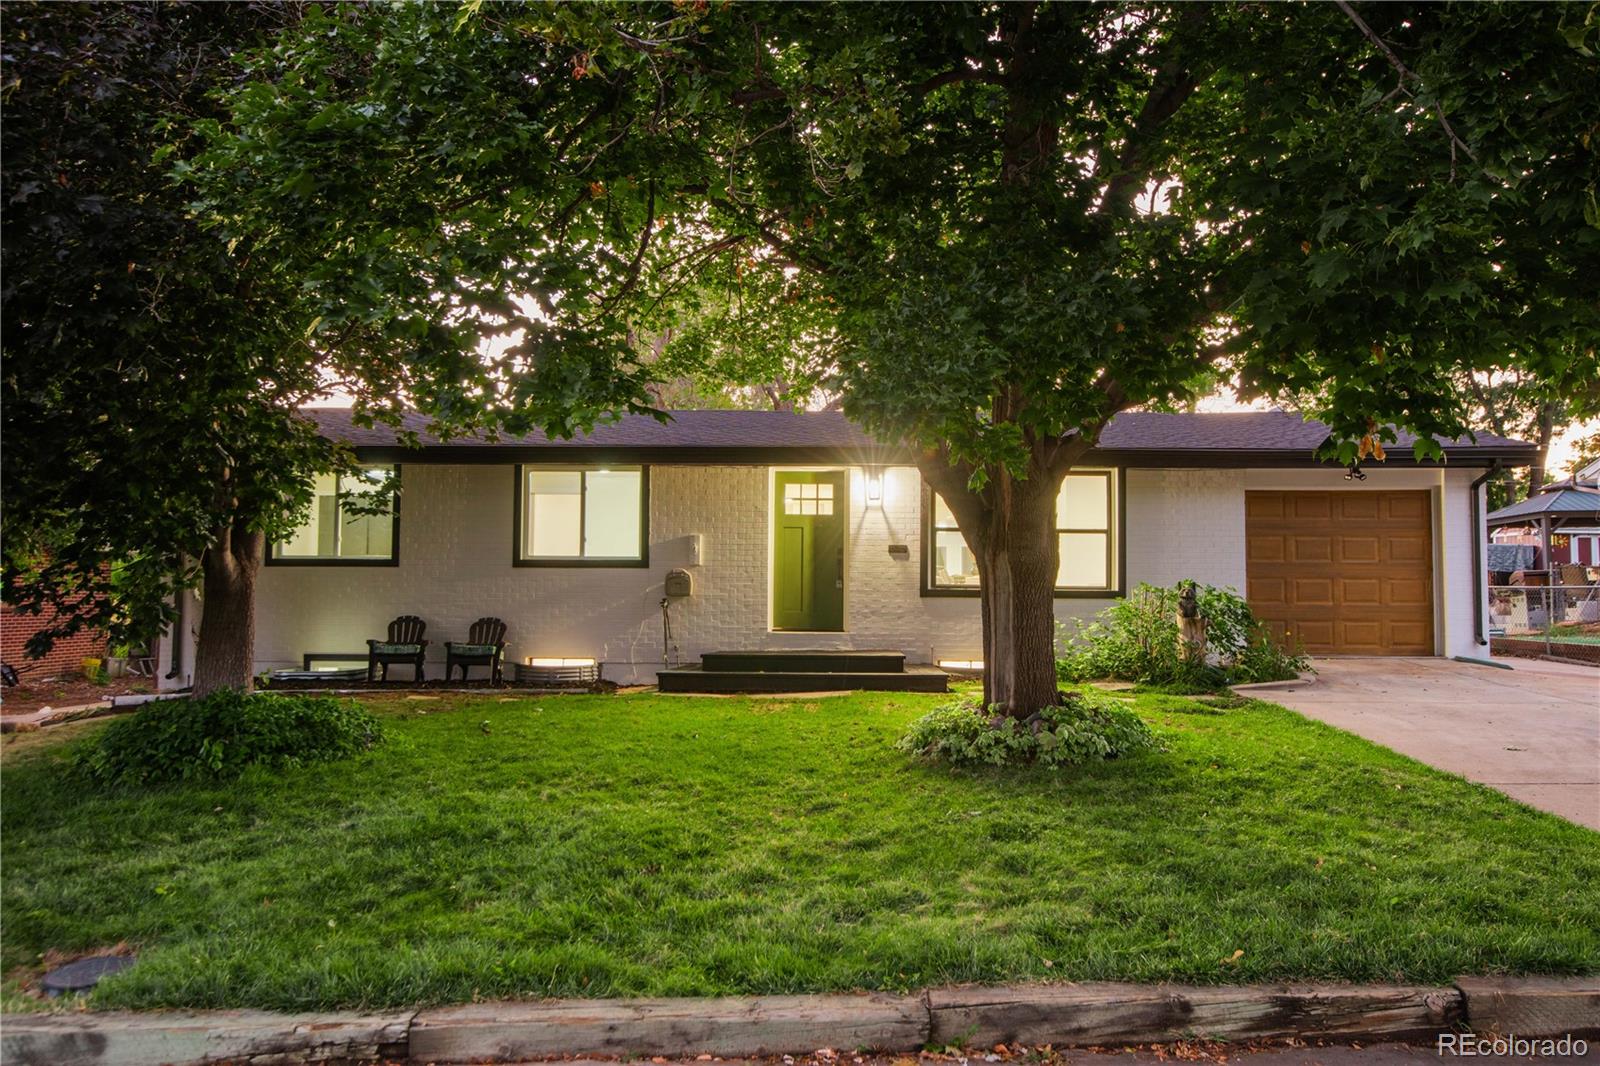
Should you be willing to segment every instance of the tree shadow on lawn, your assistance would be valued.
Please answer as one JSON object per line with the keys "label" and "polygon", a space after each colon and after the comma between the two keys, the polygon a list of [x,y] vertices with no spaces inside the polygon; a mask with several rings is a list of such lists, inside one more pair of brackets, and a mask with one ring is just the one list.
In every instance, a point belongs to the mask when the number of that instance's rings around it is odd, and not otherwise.
{"label": "tree shadow on lawn", "polygon": [[1254,980],[1294,977],[1439,981],[1470,971],[1591,972],[1600,966],[1596,835],[1267,703],[1190,716],[1191,698],[1140,696],[1134,704],[1165,736],[1168,751],[1071,770],[955,770],[913,762],[891,748],[905,724],[935,701],[888,694],[809,702],[688,701],[640,697],[387,706],[399,743],[348,763],[247,777],[229,786],[99,795],[75,785],[55,755],[20,761],[5,773],[7,969],[41,950],[132,940],[144,944],[140,965],[107,986],[98,1002],[142,1006],[378,1006],[490,996],[766,993],[1027,979]]}

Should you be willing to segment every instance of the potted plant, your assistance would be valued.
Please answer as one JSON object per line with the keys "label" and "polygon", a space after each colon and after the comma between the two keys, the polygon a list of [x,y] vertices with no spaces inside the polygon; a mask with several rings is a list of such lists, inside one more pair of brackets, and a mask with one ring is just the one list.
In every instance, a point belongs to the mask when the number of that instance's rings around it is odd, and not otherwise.
{"label": "potted plant", "polygon": [[110,649],[104,663],[104,670],[107,677],[113,679],[124,677],[127,673],[127,665],[132,649],[126,645],[113,645]]}

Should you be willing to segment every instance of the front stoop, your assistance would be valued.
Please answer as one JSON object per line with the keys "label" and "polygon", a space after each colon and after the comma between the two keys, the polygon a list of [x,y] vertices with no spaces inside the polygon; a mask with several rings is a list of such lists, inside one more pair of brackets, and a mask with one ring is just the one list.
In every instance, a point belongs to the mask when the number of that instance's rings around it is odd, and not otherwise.
{"label": "front stoop", "polygon": [[881,994],[484,1003],[420,1011],[291,1015],[246,1011],[9,1015],[0,1020],[0,1059],[8,1066],[179,1066],[227,1061],[261,1066],[335,1062],[498,1063],[581,1055],[668,1057],[806,1055],[821,1047],[911,1053],[927,1046],[987,1047],[999,1043],[1063,1048],[1165,1043],[1200,1038],[1233,1042],[1296,1039],[1330,1042],[1430,1042],[1438,1033],[1465,1030],[1528,1038],[1600,1037],[1600,978],[1459,978],[1453,987],[1311,984],[1202,987],[1105,983],[933,989],[916,996]]}
{"label": "front stoop", "polygon": [[947,693],[949,674],[935,666],[906,665],[904,653],[889,651],[810,649],[707,652],[699,665],[669,668],[657,672],[657,684],[662,693],[770,693],[868,690]]}

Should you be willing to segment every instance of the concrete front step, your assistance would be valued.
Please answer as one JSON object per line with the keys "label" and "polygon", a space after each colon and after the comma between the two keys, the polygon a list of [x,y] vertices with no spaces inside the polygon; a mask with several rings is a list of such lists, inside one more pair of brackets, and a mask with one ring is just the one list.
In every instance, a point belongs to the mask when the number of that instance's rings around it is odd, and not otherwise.
{"label": "concrete front step", "polygon": [[659,671],[657,677],[660,691],[670,693],[760,693],[868,690],[942,693],[948,691],[948,673],[930,666],[907,666],[900,672],[845,671],[824,672],[759,670],[705,670],[697,665]]}
{"label": "concrete front step", "polygon": [[856,673],[899,673],[905,670],[905,655],[895,651],[860,650],[796,649],[792,650],[757,650],[708,652],[701,656],[701,668],[707,672]]}

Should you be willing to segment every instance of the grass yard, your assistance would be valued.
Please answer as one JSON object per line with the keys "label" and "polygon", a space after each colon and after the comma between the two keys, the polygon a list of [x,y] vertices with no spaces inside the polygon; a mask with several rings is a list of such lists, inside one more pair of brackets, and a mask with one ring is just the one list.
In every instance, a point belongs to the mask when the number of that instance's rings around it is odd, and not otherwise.
{"label": "grass yard", "polygon": [[388,1006],[506,996],[698,995],[911,987],[961,981],[1116,979],[1212,982],[1302,978],[1444,982],[1459,972],[1600,972],[1600,836],[1266,703],[1219,710],[1181,696],[1139,695],[1135,706],[1165,735],[1170,751],[1074,772],[958,772],[913,763],[890,747],[907,722],[941,698],[890,693],[807,700],[611,697],[390,699],[377,702],[395,739],[359,761],[249,776],[230,786],[97,795],[67,771],[64,740],[100,728],[98,723],[8,738],[3,771],[3,964],[14,983],[48,951],[75,953],[126,940],[140,949],[138,966],[101,986],[97,1007],[272,1007]]}

